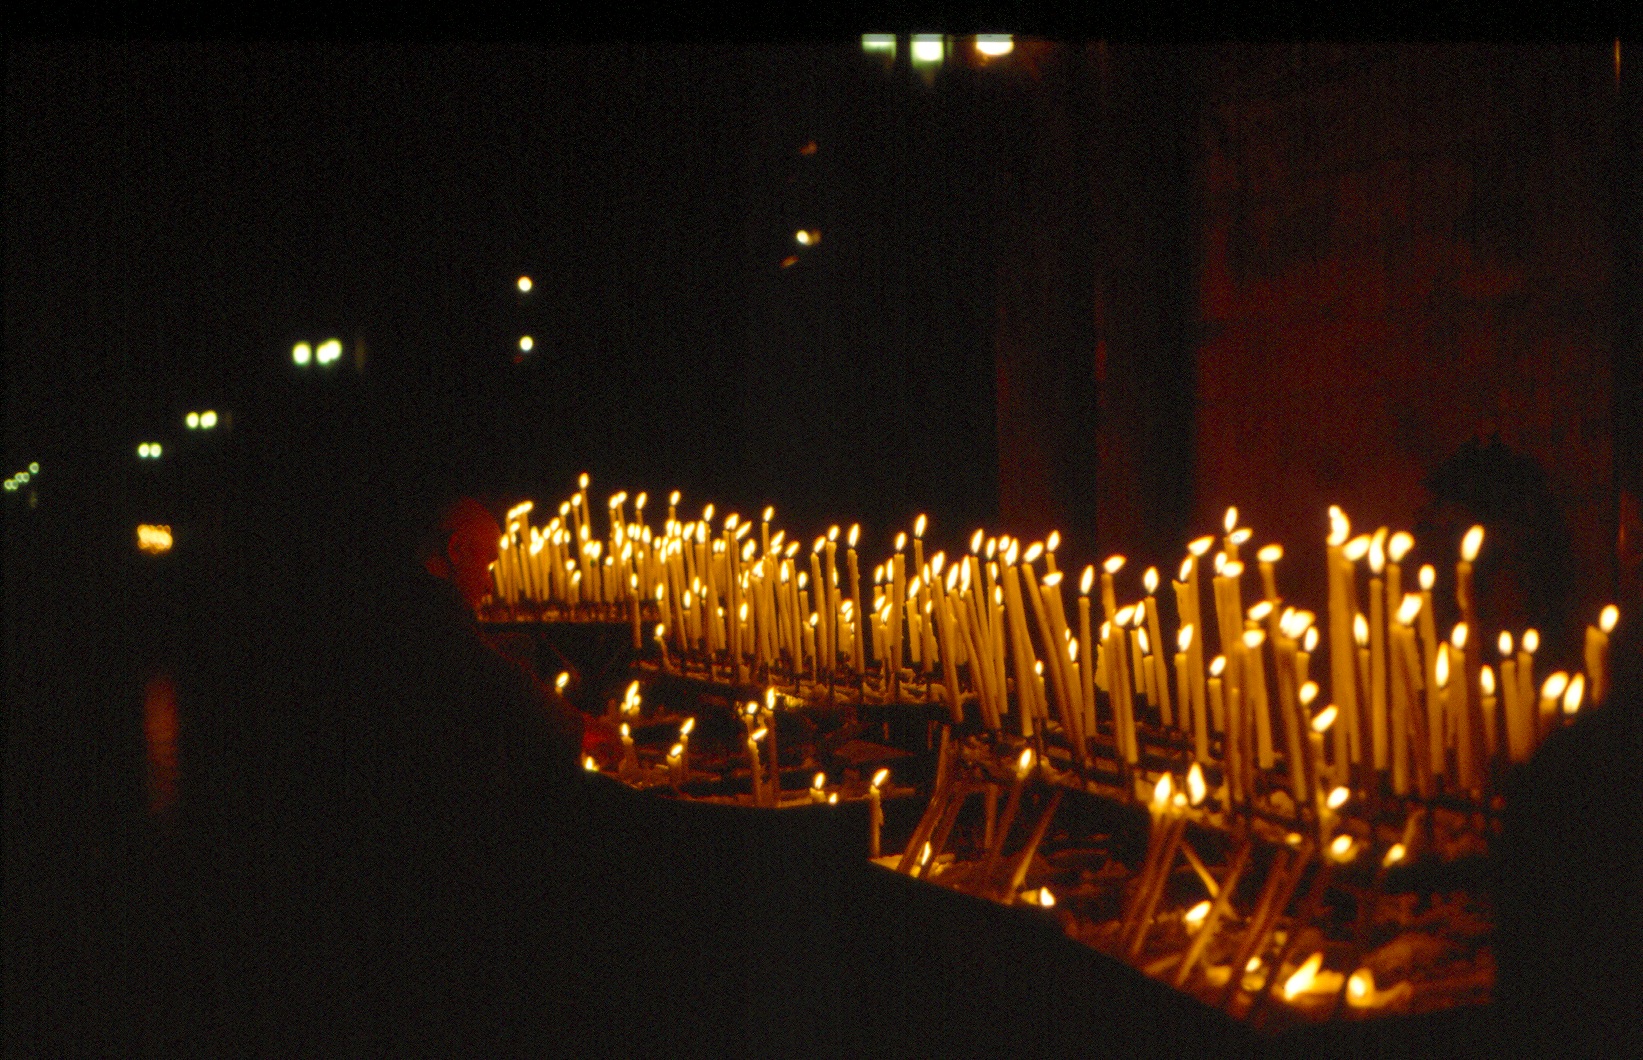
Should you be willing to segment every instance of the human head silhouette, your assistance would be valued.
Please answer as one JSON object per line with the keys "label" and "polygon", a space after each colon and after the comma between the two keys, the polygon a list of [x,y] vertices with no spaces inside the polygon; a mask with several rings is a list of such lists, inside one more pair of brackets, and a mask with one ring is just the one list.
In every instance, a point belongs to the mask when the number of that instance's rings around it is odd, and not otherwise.
{"label": "human head silhouette", "polygon": [[423,564],[430,574],[451,581],[467,604],[475,609],[491,589],[490,567],[498,558],[501,529],[494,516],[483,504],[471,497],[464,496],[447,505],[441,514],[432,548],[425,549]]}

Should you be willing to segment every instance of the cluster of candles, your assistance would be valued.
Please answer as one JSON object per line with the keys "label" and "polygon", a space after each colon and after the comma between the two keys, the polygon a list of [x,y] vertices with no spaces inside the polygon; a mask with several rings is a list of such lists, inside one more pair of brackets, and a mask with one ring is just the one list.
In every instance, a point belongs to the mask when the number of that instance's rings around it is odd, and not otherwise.
{"label": "cluster of candles", "polygon": [[[1254,552],[1259,581],[1250,607],[1243,551],[1254,533],[1228,508],[1220,541],[1207,535],[1190,543],[1172,586],[1178,622],[1168,663],[1156,567],[1141,574],[1141,598],[1120,602],[1116,583],[1127,562],[1120,554],[1083,571],[1072,615],[1056,561],[1059,533],[1032,544],[975,530],[966,556],[926,555],[922,515],[863,586],[858,527],[833,527],[808,547],[772,526],[774,510],[766,507],[758,527],[730,512],[716,526],[712,504],[695,520],[680,520],[676,491],[659,530],[645,523],[646,494],[610,496],[607,533],[595,536],[585,476],[546,526],[532,527],[530,501],[510,509],[494,574],[498,602],[561,608],[557,617],[620,612],[642,648],[641,615],[659,620],[652,630],[663,667],[729,681],[789,686],[797,696],[853,687],[862,698],[944,703],[955,724],[970,716],[989,731],[1042,742],[1052,727],[1085,771],[1106,757],[1143,792],[1143,750],[1172,758],[1183,743],[1192,762],[1219,772],[1228,804],[1251,807],[1269,785],[1286,791],[1294,809],[1319,807],[1334,789],[1483,798],[1498,763],[1525,761],[1559,721],[1607,693],[1607,649],[1619,613],[1611,604],[1586,631],[1584,671],[1535,678],[1536,630],[1498,633],[1499,670],[1485,662],[1472,574],[1485,532],[1474,526],[1462,540],[1454,587],[1461,621],[1440,637],[1433,604],[1437,570],[1428,563],[1417,570],[1418,591],[1406,591],[1402,565],[1415,543],[1406,531],[1353,535],[1341,509],[1329,509],[1327,617],[1286,605],[1277,586],[1283,547],[1272,543]],[[1328,673],[1312,673],[1319,641],[1327,645]]]}

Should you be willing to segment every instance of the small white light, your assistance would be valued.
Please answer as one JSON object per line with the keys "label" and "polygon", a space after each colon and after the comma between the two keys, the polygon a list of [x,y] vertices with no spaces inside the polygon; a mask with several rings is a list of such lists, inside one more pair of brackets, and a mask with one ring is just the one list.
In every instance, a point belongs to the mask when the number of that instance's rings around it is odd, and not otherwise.
{"label": "small white light", "polygon": [[530,276],[520,276],[517,281],[517,288],[522,293],[528,293],[532,288],[533,284]]}
{"label": "small white light", "polygon": [[342,345],[339,339],[332,338],[320,344],[315,351],[316,361],[320,364],[327,364],[337,360],[342,356]]}
{"label": "small white light", "polygon": [[920,34],[912,36],[911,49],[911,59],[916,64],[938,64],[943,60],[945,52],[944,41],[942,35]]}
{"label": "small white light", "polygon": [[212,429],[217,425],[218,417],[216,413],[210,409],[200,415],[199,422],[201,429]]}
{"label": "small white light", "polygon": [[896,46],[896,39],[894,34],[862,34],[862,45],[864,52],[874,52],[887,53],[893,57]]}
{"label": "small white light", "polygon": [[188,429],[198,429],[200,425],[200,417],[199,413],[191,411],[185,416],[185,424]]}
{"label": "small white light", "polygon": [[528,353],[534,348],[534,341],[531,336],[525,335],[520,338],[518,343],[520,351]]}
{"label": "small white light", "polygon": [[298,365],[306,365],[311,362],[313,355],[312,347],[307,342],[299,342],[293,347],[292,356],[294,363]]}

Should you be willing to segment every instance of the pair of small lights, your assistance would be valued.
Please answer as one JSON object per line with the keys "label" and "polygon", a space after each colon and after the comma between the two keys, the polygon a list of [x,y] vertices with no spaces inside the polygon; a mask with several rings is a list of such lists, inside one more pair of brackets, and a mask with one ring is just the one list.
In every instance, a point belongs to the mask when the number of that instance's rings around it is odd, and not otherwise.
{"label": "pair of small lights", "polygon": [[162,447],[161,443],[155,442],[144,442],[137,445],[137,454],[140,459],[159,459],[162,455]]}
{"label": "pair of small lights", "polygon": [[173,545],[172,529],[167,525],[139,524],[136,529],[137,547],[144,552],[157,555],[169,551]]}
{"label": "pair of small lights", "polygon": [[213,410],[207,410],[203,412],[190,411],[185,417],[185,426],[191,430],[210,430],[217,426],[219,419],[218,414]]}
{"label": "pair of small lights", "polygon": [[821,233],[817,230],[812,229],[808,230],[802,229],[796,232],[795,237],[796,241],[799,245],[808,247],[818,245],[821,240]]}
{"label": "pair of small lights", "polygon": [[305,342],[299,342],[293,347],[292,354],[293,362],[302,367],[314,362],[324,366],[341,359],[343,348],[341,341],[333,338],[325,341],[314,347]]}

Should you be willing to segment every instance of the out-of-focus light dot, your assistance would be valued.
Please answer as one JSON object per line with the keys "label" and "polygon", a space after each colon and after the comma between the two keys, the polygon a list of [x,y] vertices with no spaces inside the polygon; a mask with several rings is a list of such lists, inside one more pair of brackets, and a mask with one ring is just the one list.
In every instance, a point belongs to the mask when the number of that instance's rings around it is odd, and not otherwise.
{"label": "out-of-focus light dot", "polygon": [[798,259],[796,255],[790,255],[781,261],[780,266],[782,268],[788,268],[797,263]]}
{"label": "out-of-focus light dot", "polygon": [[519,349],[524,352],[529,352],[533,349],[534,341],[531,336],[527,335],[521,337],[519,341]]}
{"label": "out-of-focus light dot", "polygon": [[342,352],[342,345],[340,340],[333,338],[320,344],[315,351],[317,363],[326,364],[340,359]]}
{"label": "out-of-focus light dot", "polygon": [[28,469],[31,474],[38,474],[41,466],[36,462],[30,462]]}
{"label": "out-of-focus light dot", "polygon": [[527,293],[533,288],[533,282],[529,276],[520,276],[517,282],[517,288],[522,293]]}
{"label": "out-of-focus light dot", "polygon": [[21,472],[16,476],[18,483],[26,484],[30,479],[29,473],[25,472]]}
{"label": "out-of-focus light dot", "polygon": [[896,39],[893,34],[863,34],[862,39],[862,45],[865,52],[887,52],[894,54]]}
{"label": "out-of-focus light dot", "polygon": [[990,57],[997,57],[1010,53],[1013,49],[1013,40],[1011,35],[979,35],[976,39],[975,49],[983,55]]}
{"label": "out-of-focus light dot", "polygon": [[162,454],[162,445],[159,443],[150,443],[150,458],[159,458]]}
{"label": "out-of-focus light dot", "polygon": [[292,356],[294,363],[298,365],[305,365],[309,364],[313,356],[313,351],[311,346],[305,342],[300,342],[293,347]]}
{"label": "out-of-focus light dot", "polygon": [[137,448],[137,455],[141,458],[148,458],[150,454],[150,447],[149,443],[140,443]]}
{"label": "out-of-focus light dot", "polygon": [[218,416],[214,411],[208,410],[200,415],[199,424],[202,429],[210,429],[215,427],[218,421]]}
{"label": "out-of-focus light dot", "polygon": [[188,429],[199,429],[201,417],[198,412],[189,412],[185,418],[185,423]]}

